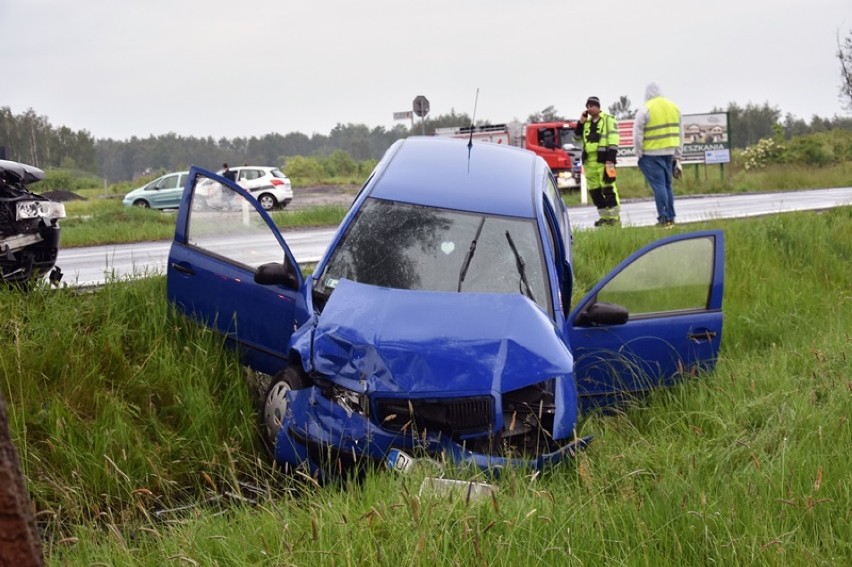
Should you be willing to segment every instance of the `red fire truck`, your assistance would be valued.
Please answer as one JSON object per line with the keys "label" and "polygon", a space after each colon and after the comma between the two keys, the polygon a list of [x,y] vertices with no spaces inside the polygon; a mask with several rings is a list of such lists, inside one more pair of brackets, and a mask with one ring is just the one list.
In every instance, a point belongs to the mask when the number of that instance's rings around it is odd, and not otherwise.
{"label": "red fire truck", "polygon": [[435,135],[467,139],[471,137],[475,140],[493,143],[511,145],[528,149],[544,158],[556,178],[558,188],[568,191],[580,188],[582,146],[579,140],[575,141],[574,131],[575,121],[560,121],[556,122],[528,123],[513,122],[505,124],[483,125],[471,127],[436,128]]}

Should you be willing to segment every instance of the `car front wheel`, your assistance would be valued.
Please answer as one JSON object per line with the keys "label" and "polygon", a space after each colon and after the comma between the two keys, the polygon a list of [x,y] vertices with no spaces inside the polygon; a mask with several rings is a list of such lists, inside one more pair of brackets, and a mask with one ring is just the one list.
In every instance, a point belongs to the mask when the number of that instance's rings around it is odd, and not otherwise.
{"label": "car front wheel", "polygon": [[276,445],[283,420],[289,409],[288,392],[300,390],[311,386],[311,381],[300,368],[290,366],[273,377],[264,397],[263,409],[260,418],[260,426],[262,439],[269,454],[274,458]]}
{"label": "car front wheel", "polygon": [[278,205],[276,198],[272,195],[267,193],[263,193],[258,197],[258,201],[264,210],[268,211],[274,209]]}
{"label": "car front wheel", "polygon": [[137,207],[144,208],[149,208],[150,206],[148,202],[142,199],[141,199],[134,201],[133,205]]}

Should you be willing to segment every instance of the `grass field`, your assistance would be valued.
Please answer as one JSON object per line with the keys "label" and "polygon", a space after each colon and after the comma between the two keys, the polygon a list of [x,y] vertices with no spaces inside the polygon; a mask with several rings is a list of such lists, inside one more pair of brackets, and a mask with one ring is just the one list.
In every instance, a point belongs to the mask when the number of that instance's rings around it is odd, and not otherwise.
{"label": "grass field", "polygon": [[[386,470],[369,473],[363,481],[322,486],[272,468],[262,453],[252,408],[257,385],[214,335],[187,322],[166,305],[164,278],[109,283],[96,293],[41,289],[0,295],[0,387],[9,404],[10,427],[20,454],[50,565],[516,565],[520,564],[633,565],[852,565],[852,423],[852,206],[821,213],[795,213],[755,219],[709,222],[692,228],[723,228],[726,239],[725,326],[721,357],[716,372],[654,395],[614,413],[583,415],[578,433],[596,438],[577,458],[541,475],[514,470],[495,480],[478,477],[467,471],[448,471],[447,475],[493,482],[496,495],[472,501],[418,492],[428,467],[403,476]],[[653,228],[628,228],[618,231],[578,231],[575,240],[577,287],[586,289],[632,250],[660,236]]]}

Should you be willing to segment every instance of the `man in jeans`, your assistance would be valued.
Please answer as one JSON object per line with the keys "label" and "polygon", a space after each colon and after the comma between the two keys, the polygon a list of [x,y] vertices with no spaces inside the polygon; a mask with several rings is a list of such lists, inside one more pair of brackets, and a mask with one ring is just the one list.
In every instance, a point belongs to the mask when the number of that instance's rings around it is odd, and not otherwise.
{"label": "man in jeans", "polygon": [[673,175],[679,174],[683,142],[683,132],[681,112],[673,102],[663,97],[658,85],[653,82],[646,87],[645,104],[638,111],[634,121],[633,140],[639,166],[654,193],[657,211],[658,226],[669,228],[674,226],[675,216],[672,182]]}

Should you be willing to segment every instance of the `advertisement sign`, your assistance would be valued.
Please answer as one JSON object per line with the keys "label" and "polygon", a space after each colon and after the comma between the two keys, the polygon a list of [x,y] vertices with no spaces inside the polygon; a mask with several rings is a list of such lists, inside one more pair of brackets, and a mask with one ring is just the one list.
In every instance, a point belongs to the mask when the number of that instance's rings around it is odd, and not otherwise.
{"label": "advertisement sign", "polygon": [[[684,132],[683,163],[730,163],[730,143],[728,113],[720,113],[696,114],[683,114],[682,119]],[[636,154],[633,145],[633,119],[618,120],[620,139],[618,158],[618,165],[623,166],[637,166]]]}
{"label": "advertisement sign", "polygon": [[730,149],[722,149],[720,150],[707,150],[705,153],[705,157],[704,164],[715,164],[730,163],[731,160],[730,155]]}

